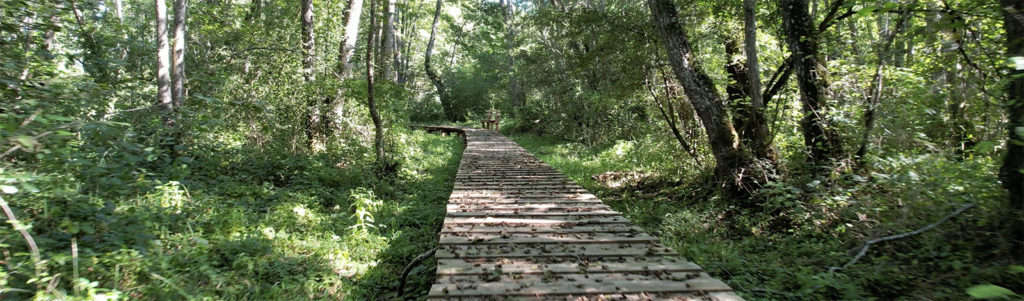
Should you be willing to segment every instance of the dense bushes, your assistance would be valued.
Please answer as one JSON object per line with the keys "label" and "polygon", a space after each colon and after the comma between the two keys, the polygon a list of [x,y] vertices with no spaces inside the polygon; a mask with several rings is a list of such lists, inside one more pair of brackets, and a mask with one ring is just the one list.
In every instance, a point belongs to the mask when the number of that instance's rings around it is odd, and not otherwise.
{"label": "dense bushes", "polygon": [[[590,151],[576,143],[522,136],[515,138],[519,143],[598,195],[607,203],[678,251],[684,257],[701,265],[716,277],[721,277],[748,299],[816,300],[905,299],[965,299],[969,288],[982,284],[994,284],[1017,292],[1024,291],[1019,262],[1014,260],[1010,229],[1005,226],[1005,197],[996,180],[996,162],[986,156],[962,161],[939,154],[905,154],[876,159],[871,175],[842,174],[826,177],[790,177],[785,180],[771,183],[760,194],[762,209],[728,214],[737,209],[728,202],[693,193],[703,189],[702,172],[661,151],[658,145],[671,143],[663,138],[661,143],[623,141]],[[829,267],[841,267],[850,261],[866,240],[915,230],[938,220],[968,204],[975,204],[974,208],[923,234],[873,245],[862,259],[846,269],[831,272]],[[640,184],[610,189],[593,180],[590,176],[610,171],[634,171],[682,180],[681,186],[653,178],[645,179]],[[648,147],[641,152],[624,150],[641,143]]]}
{"label": "dense bushes", "polygon": [[[31,165],[14,165],[3,171],[6,183],[31,187],[5,197],[24,225],[29,225],[44,260],[37,274],[23,239],[8,226],[1,230],[8,252],[3,280],[12,297],[67,298],[92,298],[88,294],[119,294],[123,297],[183,296],[234,299],[257,296],[261,299],[293,299],[298,295],[311,298],[375,298],[384,294],[378,287],[393,287],[403,262],[435,244],[452,175],[457,165],[460,141],[418,132],[396,131],[396,156],[403,164],[397,179],[379,180],[371,173],[372,167],[360,160],[351,166],[338,166],[346,157],[341,150],[312,155],[279,151],[265,152],[243,147],[216,151],[195,148],[170,161],[162,149],[142,143],[110,144],[72,139],[72,146],[58,156],[43,158]],[[424,273],[413,279],[415,291],[428,289],[429,276]],[[112,129],[130,137],[131,127],[119,126]],[[74,243],[77,254],[70,252]]]}

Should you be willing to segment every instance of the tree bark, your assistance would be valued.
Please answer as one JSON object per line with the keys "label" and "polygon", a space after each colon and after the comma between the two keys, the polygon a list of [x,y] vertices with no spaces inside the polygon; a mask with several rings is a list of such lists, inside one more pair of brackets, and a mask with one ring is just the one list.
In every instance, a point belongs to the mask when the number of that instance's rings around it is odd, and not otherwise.
{"label": "tree bark", "polygon": [[449,93],[447,87],[431,65],[431,59],[432,53],[435,43],[438,22],[442,6],[442,0],[437,0],[432,24],[431,33],[424,59],[424,65],[425,73],[434,85],[438,93],[444,114],[449,121],[459,121],[459,116],[454,112],[454,108],[451,102]]}
{"label": "tree bark", "polygon": [[186,80],[185,69],[185,51],[186,31],[187,9],[187,0],[174,0],[174,17],[175,27],[172,57],[173,82],[172,87],[172,99],[175,108],[181,107],[184,103],[187,94],[184,85]]}
{"label": "tree bark", "polygon": [[758,172],[753,163],[753,158],[744,151],[726,111],[723,102],[710,77],[697,67],[697,63],[689,41],[678,20],[676,8],[672,0],[647,0],[654,24],[660,35],[674,73],[701,120],[709,140],[712,152],[716,162],[715,172],[719,179],[726,180],[724,191],[737,198],[747,197],[761,185],[756,177]]}
{"label": "tree bark", "polygon": [[173,112],[174,106],[171,90],[171,66],[170,51],[168,41],[167,14],[167,9],[165,0],[155,0],[156,18],[157,59],[157,104],[166,111],[164,121],[166,125],[174,125],[174,119],[170,117],[170,112]]}
{"label": "tree bark", "polygon": [[[302,74],[304,84],[309,85],[315,80],[314,66],[315,54],[314,23],[313,0],[302,0],[300,13],[302,48]],[[305,123],[304,130],[310,150],[314,149],[316,145],[318,137],[321,133],[317,130],[321,124],[322,114],[316,98],[311,95],[307,95],[305,110]]]}
{"label": "tree bark", "polygon": [[379,74],[385,79],[393,81],[397,81],[393,75],[393,67],[391,63],[394,53],[393,47],[395,35],[394,29],[395,5],[395,0],[386,0],[383,19],[382,33],[383,35],[380,39],[380,44],[378,50],[379,55],[377,59],[377,66],[379,70]]}
{"label": "tree bark", "polygon": [[512,99],[513,105],[517,107],[525,104],[525,94],[522,89],[516,76],[515,69],[514,42],[516,34],[511,22],[511,16],[514,11],[513,5],[510,0],[500,0],[500,4],[502,8],[503,19],[506,31],[505,40],[507,55],[507,61],[508,69],[507,73],[509,78],[509,92]]}
{"label": "tree bark", "polygon": [[[87,73],[96,78],[97,81],[104,82],[108,82],[112,79],[108,64],[105,58],[105,54],[100,43],[95,34],[94,30],[90,29],[83,15],[82,11],[78,6],[77,1],[69,1],[74,16],[79,28],[78,34],[81,38],[82,47],[86,50],[86,54],[83,60],[83,67]],[[166,14],[163,18],[166,28]],[[166,12],[166,4],[164,3],[164,9]]]}
{"label": "tree bark", "polygon": [[[675,97],[668,87],[668,79],[663,77],[664,102],[655,90],[653,85],[649,79],[645,78],[645,85],[656,104],[660,114],[665,120],[670,130],[682,149],[692,157],[698,165],[702,165],[699,155],[686,137],[684,137],[678,126],[677,121],[682,119],[677,117],[672,100]],[[665,77],[663,71],[661,76]]]}
{"label": "tree bark", "polygon": [[771,145],[771,135],[764,115],[763,104],[759,106],[753,100],[754,96],[760,96],[760,93],[754,92],[760,90],[752,88],[749,84],[750,73],[741,58],[735,41],[728,41],[726,45],[726,52],[729,59],[725,69],[731,80],[727,88],[727,102],[731,111],[733,125],[742,144],[757,158],[766,158],[774,162],[775,153]]}
{"label": "tree bark", "polygon": [[315,52],[314,23],[313,0],[302,0],[301,11],[302,48],[303,50],[303,68],[302,73],[305,82],[310,82],[315,79],[314,68]]}
{"label": "tree bark", "polygon": [[916,4],[916,0],[911,3],[904,6],[896,25],[884,38],[883,44],[879,48],[878,57],[879,61],[873,76],[869,90],[870,95],[865,104],[865,110],[863,115],[864,129],[858,149],[855,155],[858,167],[863,168],[864,159],[870,139],[875,123],[875,114],[880,101],[881,95],[883,88],[883,70],[887,62],[887,57],[892,56],[891,49],[895,38],[899,33],[910,14],[910,7]]}
{"label": "tree bark", "polygon": [[1016,60],[1015,67],[1009,70],[1007,92],[1008,101],[1005,107],[1008,118],[1007,130],[1006,155],[1000,173],[1003,187],[1007,189],[1011,208],[1016,212],[1014,221],[1012,224],[1019,251],[1021,242],[1024,241],[1024,68],[1020,60],[1024,60],[1024,3],[1017,0],[1001,0],[1000,3],[1004,10],[1004,27],[1007,39],[1006,43],[1007,51],[1006,56]]}
{"label": "tree bark", "polygon": [[808,0],[780,0],[779,5],[783,21],[783,29],[786,36],[786,40],[794,59],[793,67],[800,92],[800,100],[802,105],[803,117],[800,123],[802,128],[805,143],[810,161],[814,164],[824,164],[840,156],[842,151],[842,146],[838,136],[830,126],[826,97],[828,90],[827,69],[820,58],[818,38],[818,33],[812,25],[812,21],[808,11]]}
{"label": "tree bark", "polygon": [[394,79],[397,84],[402,85],[406,83],[405,79],[406,77],[403,63],[405,39],[407,35],[408,25],[408,14],[399,9],[402,7],[407,7],[407,0],[404,0],[401,6],[395,8],[395,14],[393,17],[394,22],[393,23],[394,40],[391,46],[392,48],[392,60],[391,65],[394,71]]}
{"label": "tree bark", "polygon": [[376,31],[375,0],[370,0],[370,27],[369,34],[367,38],[366,63],[367,89],[368,105],[369,113],[373,122],[375,130],[374,149],[377,163],[384,163],[383,134],[382,122],[376,105],[374,91],[374,67],[373,69],[374,35]]}
{"label": "tree bark", "polygon": [[352,57],[354,56],[356,43],[358,38],[360,18],[362,12],[363,0],[351,0],[346,15],[344,38],[342,42],[339,44],[338,63],[336,71],[342,79],[348,78],[352,70],[350,62]]}
{"label": "tree bark", "polygon": [[756,36],[756,8],[755,6],[756,0],[743,0],[744,20],[745,24],[744,31],[744,39],[746,59],[746,64],[748,72],[747,79],[750,90],[749,94],[752,108],[758,111],[762,110],[764,106],[761,91],[760,71]]}

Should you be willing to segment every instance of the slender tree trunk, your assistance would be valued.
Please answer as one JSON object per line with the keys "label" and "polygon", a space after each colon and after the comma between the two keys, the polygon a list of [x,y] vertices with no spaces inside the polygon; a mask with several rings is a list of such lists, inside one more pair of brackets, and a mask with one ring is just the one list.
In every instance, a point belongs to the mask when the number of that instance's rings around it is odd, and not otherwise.
{"label": "slender tree trunk", "polygon": [[157,84],[158,88],[157,93],[157,104],[166,111],[164,121],[167,126],[174,126],[174,120],[170,114],[174,109],[174,105],[171,90],[171,66],[170,51],[168,41],[167,14],[167,9],[165,0],[155,0],[156,18],[157,59]]}
{"label": "slender tree trunk", "polygon": [[302,44],[303,56],[303,69],[302,73],[305,82],[312,82],[315,78],[314,68],[315,52],[314,23],[313,0],[302,0],[301,15]]}
{"label": "slender tree trunk", "polygon": [[379,164],[384,162],[383,134],[382,121],[375,103],[373,54],[374,52],[374,36],[376,29],[375,0],[370,0],[370,26],[369,35],[367,39],[366,62],[367,90],[368,104],[369,113],[373,122],[375,130],[374,149],[376,157],[376,161]]}
{"label": "slender tree trunk", "polygon": [[174,19],[175,25],[173,49],[172,56],[173,72],[172,97],[175,109],[181,107],[184,103],[187,93],[184,84],[186,80],[185,69],[185,51],[186,31],[187,9],[187,0],[174,0]]}
{"label": "slender tree trunk", "polygon": [[852,19],[847,19],[845,22],[848,28],[848,30],[852,43],[850,43],[851,49],[855,57],[854,61],[858,64],[864,64],[865,62],[864,56],[859,44],[859,37],[856,21]]}
{"label": "slender tree trunk", "polygon": [[[119,57],[121,60],[125,60],[127,56],[127,51],[128,47],[124,44],[128,39],[127,33],[122,29],[116,29],[121,35],[121,41],[118,41],[118,48],[120,52]],[[115,13],[118,20],[120,26],[125,26],[124,20],[123,7],[123,0],[115,0]]]}
{"label": "slender tree trunk", "polygon": [[842,152],[842,146],[838,136],[830,126],[826,99],[828,92],[827,69],[820,58],[818,36],[808,12],[808,0],[780,0],[779,5],[783,21],[783,26],[787,42],[795,60],[793,65],[800,93],[803,115],[801,123],[805,144],[809,151],[809,159],[814,164],[824,164],[840,156]]}
{"label": "slender tree trunk", "polygon": [[501,0],[500,4],[502,7],[503,19],[506,30],[505,39],[507,57],[508,71],[506,72],[509,77],[509,90],[513,105],[517,107],[525,104],[525,95],[520,85],[515,72],[514,41],[516,37],[516,33],[511,22],[511,16],[514,11],[513,5],[510,0]]}
{"label": "slender tree trunk", "polygon": [[746,80],[748,89],[744,92],[749,97],[750,109],[745,115],[748,127],[737,127],[740,131],[740,136],[748,145],[755,157],[770,159],[773,163],[776,156],[771,144],[772,139],[764,113],[765,103],[763,98],[760,75],[759,53],[757,48],[756,5],[756,0],[744,0],[743,6],[744,14],[744,42],[746,58],[746,64],[745,77],[736,78],[737,83]]}
{"label": "slender tree trunk", "polygon": [[875,114],[880,101],[883,88],[883,70],[887,62],[886,58],[892,55],[891,50],[895,38],[899,33],[910,14],[910,7],[917,3],[914,0],[912,3],[905,5],[895,27],[885,37],[880,46],[878,55],[879,61],[873,76],[869,90],[870,96],[866,102],[863,116],[864,130],[855,158],[860,168],[863,167],[864,159],[870,139],[875,123]]}
{"label": "slender tree trunk", "polygon": [[695,57],[687,37],[678,20],[676,8],[672,0],[647,0],[652,16],[652,20],[659,33],[676,77],[700,118],[708,137],[712,152],[716,162],[716,175],[721,179],[726,180],[725,191],[738,198],[749,197],[752,191],[759,188],[758,170],[753,163],[753,159],[744,151],[726,111],[723,102],[710,77],[696,67]]}
{"label": "slender tree trunk", "polygon": [[743,5],[745,26],[744,29],[744,42],[745,46],[746,62],[748,73],[747,79],[750,90],[751,107],[755,110],[762,110],[764,106],[761,91],[760,71],[757,45],[756,10],[755,4],[757,0],[744,0]]}
{"label": "slender tree trunk", "polygon": [[[48,24],[50,27],[45,31],[42,49],[47,60],[50,60],[54,57],[52,52],[54,40],[55,40],[56,32],[54,29],[59,27],[60,17],[60,13],[53,13],[48,19]],[[62,5],[56,5],[57,9],[60,10],[62,7]]]}
{"label": "slender tree trunk", "polygon": [[344,39],[339,45],[338,68],[337,73],[344,79],[349,77],[352,70],[350,62],[355,52],[355,48],[358,37],[360,19],[362,11],[363,0],[351,0],[346,16]]}
{"label": "slender tree trunk", "polygon": [[1015,241],[1017,258],[1024,256],[1024,67],[1020,61],[1024,56],[1024,2],[1016,0],[1001,0],[1001,5],[1004,10],[1004,27],[1007,38],[1007,57],[1016,58],[1016,66],[1010,70],[1008,77],[1010,79],[1007,89],[1008,102],[1005,107],[1008,117],[1008,122],[1007,126],[1008,134],[1006,145],[1007,151],[1000,173],[1002,184],[1008,191],[1010,207],[1014,211],[1010,215],[1012,220],[1010,224]]}
{"label": "slender tree trunk", "polygon": [[[315,48],[314,23],[313,0],[302,0],[300,14],[302,46],[302,52],[303,56],[302,61],[302,73],[304,84],[309,85],[315,80]],[[307,95],[305,110],[305,125],[304,130],[310,150],[313,150],[321,133],[318,129],[321,124],[322,115],[316,98],[311,95]]]}
{"label": "slender tree trunk", "polygon": [[655,90],[653,85],[649,79],[645,78],[645,85],[656,104],[660,114],[664,118],[672,133],[682,149],[692,157],[698,165],[702,165],[699,155],[694,148],[682,134],[676,121],[682,119],[677,117],[672,100],[674,95],[668,91],[667,79],[664,80],[664,102]]}
{"label": "slender tree trunk", "polygon": [[971,132],[972,125],[967,115],[969,97],[966,92],[968,89],[968,80],[956,75],[960,72],[951,71],[949,78],[953,84],[948,86],[946,93],[948,96],[947,110],[949,122],[947,126],[951,132],[949,139],[953,145],[953,150],[957,160],[961,160],[966,159],[976,143],[972,137]]}
{"label": "slender tree trunk", "polygon": [[[333,71],[336,78],[340,81],[347,79],[350,75],[351,71],[350,60],[354,53],[354,48],[357,41],[359,20],[362,9],[362,0],[350,0],[347,8],[344,12],[342,23],[347,25],[344,29],[342,41],[339,42],[337,58]],[[324,111],[323,115],[320,119],[320,128],[323,132],[323,137],[331,137],[338,126],[340,119],[344,114],[345,109],[344,96],[345,89],[340,85],[334,98],[328,97],[324,98]]]}
{"label": "slender tree trunk", "polygon": [[[412,80],[415,74],[411,67],[412,52],[413,40],[403,40],[401,63],[401,74],[402,78],[399,83],[407,84],[412,83],[414,86],[416,83]],[[407,33],[402,36],[409,37],[411,33],[417,32],[417,22],[408,22],[405,24],[411,23],[410,27],[403,30]]]}
{"label": "slender tree trunk", "polygon": [[[83,48],[86,50],[86,55],[83,61],[83,66],[86,72],[93,76],[100,82],[109,82],[111,78],[108,64],[105,60],[105,56],[98,39],[97,39],[94,31],[90,29],[81,10],[78,6],[77,1],[73,0],[69,2],[76,21],[79,28],[79,34]],[[166,11],[166,4],[163,9]],[[166,25],[166,15],[164,21]]]}
{"label": "slender tree trunk", "polygon": [[393,48],[395,33],[394,21],[395,13],[395,0],[387,0],[384,2],[385,6],[383,19],[382,34],[380,38],[380,45],[378,51],[379,55],[377,59],[377,66],[379,70],[379,74],[385,79],[395,81],[393,74],[393,67],[391,62],[394,52]]}
{"label": "slender tree trunk", "polygon": [[402,7],[407,7],[406,5],[407,1],[403,1],[401,6],[395,7],[395,14],[392,18],[394,19],[393,26],[394,37],[390,47],[392,47],[392,60],[391,65],[393,69],[395,82],[400,85],[405,85],[405,70],[403,68],[403,53],[408,24],[407,23],[407,13],[401,10]]}
{"label": "slender tree trunk", "polygon": [[442,0],[437,0],[432,25],[430,38],[428,44],[424,58],[424,67],[426,74],[436,88],[442,107],[442,109],[447,119],[451,121],[459,121],[459,116],[454,112],[454,108],[450,101],[449,93],[447,87],[431,65],[431,59],[432,53],[435,43],[437,27],[442,6]]}
{"label": "slender tree trunk", "polygon": [[752,91],[758,91],[749,86],[749,71],[743,62],[735,41],[730,41],[726,43],[726,52],[729,59],[725,69],[731,80],[727,88],[727,102],[731,111],[733,125],[742,144],[757,158],[766,158],[774,161],[775,156],[771,144],[771,139],[766,120],[763,114],[764,110],[755,105],[752,96],[761,96],[760,94]]}

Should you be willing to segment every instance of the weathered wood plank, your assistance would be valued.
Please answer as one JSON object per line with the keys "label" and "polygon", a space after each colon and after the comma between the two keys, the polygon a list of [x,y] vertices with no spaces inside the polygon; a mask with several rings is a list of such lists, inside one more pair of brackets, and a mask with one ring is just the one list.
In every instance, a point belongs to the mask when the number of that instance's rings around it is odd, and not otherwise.
{"label": "weathered wood plank", "polygon": [[490,233],[486,234],[474,233],[446,233],[441,235],[439,244],[443,245],[464,244],[506,244],[510,243],[517,244],[604,244],[627,243],[654,242],[658,239],[644,233],[627,233]]}
{"label": "weathered wood plank", "polygon": [[429,297],[458,296],[548,296],[578,294],[602,294],[635,293],[684,292],[704,292],[731,291],[730,287],[719,280],[711,278],[697,278],[684,281],[589,281],[540,283],[514,282],[474,282],[463,284],[438,284],[431,288]]}
{"label": "weathered wood plank", "polygon": [[628,224],[621,223],[619,224],[587,225],[576,226],[523,224],[515,225],[502,225],[494,226],[473,224],[451,225],[443,225],[441,233],[449,233],[456,232],[461,233],[465,232],[474,233],[529,233],[591,233],[595,232],[616,233],[628,232],[635,233],[643,232],[641,228]]}
{"label": "weathered wood plank", "polygon": [[497,257],[498,258],[524,258],[557,257],[604,256],[651,256],[678,255],[674,250],[655,243],[631,243],[599,244],[577,244],[573,245],[561,244],[527,244],[469,245],[440,245],[435,256],[440,259]]}
{"label": "weathered wood plank", "polygon": [[444,224],[448,225],[461,224],[477,224],[490,226],[511,225],[519,224],[530,225],[534,224],[539,225],[557,225],[570,226],[620,223],[618,224],[630,223],[629,219],[619,216],[602,216],[598,217],[582,216],[520,216],[516,218],[498,217],[452,217],[450,216],[445,218]]}
{"label": "weathered wood plank", "polygon": [[615,211],[607,210],[601,211],[591,211],[569,212],[529,212],[529,211],[509,213],[501,212],[464,212],[450,211],[446,216],[453,217],[520,217],[524,218],[547,217],[589,217],[612,216],[620,216],[621,214]]}
{"label": "weathered wood plank", "polygon": [[698,265],[679,258],[675,251],[659,243],[657,238],[646,233],[576,183],[514,143],[494,131],[459,128],[437,128],[443,131],[457,130],[466,137],[467,145],[455,179],[439,241],[436,281],[427,297],[436,300],[712,300],[730,301],[740,300],[725,283],[709,277]]}
{"label": "weathered wood plank", "polygon": [[671,262],[660,257],[656,257],[646,260],[641,260],[631,257],[612,261],[603,261],[591,259],[586,263],[577,262],[551,263],[529,259],[477,260],[455,259],[443,259],[438,261],[437,276],[441,277],[447,275],[468,275],[490,273],[500,268],[504,273],[535,274],[554,273],[559,274],[582,273],[609,273],[613,272],[622,273],[671,272],[699,272],[703,269],[694,263],[685,261]]}

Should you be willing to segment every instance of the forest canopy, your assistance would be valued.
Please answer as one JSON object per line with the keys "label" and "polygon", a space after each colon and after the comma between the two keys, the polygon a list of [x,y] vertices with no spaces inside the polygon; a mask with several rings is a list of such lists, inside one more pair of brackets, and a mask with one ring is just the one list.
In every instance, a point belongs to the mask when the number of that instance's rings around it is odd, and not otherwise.
{"label": "forest canopy", "polygon": [[172,299],[423,299],[434,280],[434,261],[409,267],[408,285],[401,274],[411,260],[435,247],[464,144],[457,138],[426,133],[421,125],[479,126],[493,109],[501,112],[501,131],[596,195],[687,259],[696,262],[748,299],[808,300],[1021,298],[1024,291],[1024,3],[1016,0],[736,0],[210,0],[17,0],[0,2],[0,201],[7,223],[0,230],[0,298],[49,300]]}

